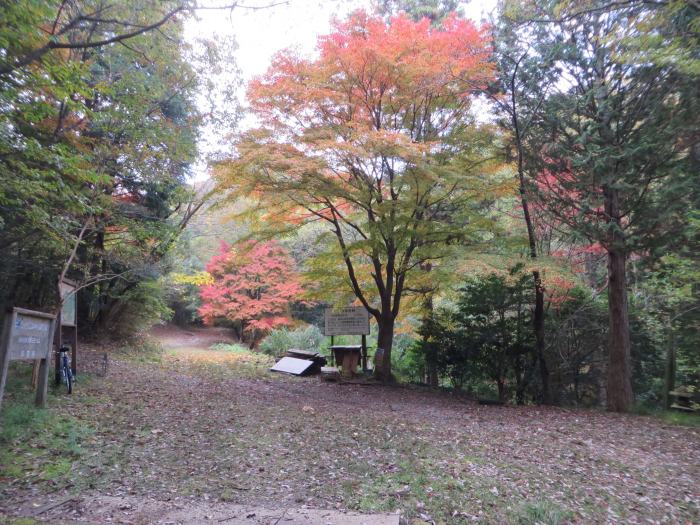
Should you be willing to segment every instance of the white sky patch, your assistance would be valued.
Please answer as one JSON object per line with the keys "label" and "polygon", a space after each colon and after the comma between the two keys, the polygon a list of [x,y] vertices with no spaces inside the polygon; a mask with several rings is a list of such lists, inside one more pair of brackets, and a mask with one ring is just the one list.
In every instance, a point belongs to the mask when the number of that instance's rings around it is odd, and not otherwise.
{"label": "white sky patch", "polygon": [[[192,41],[199,37],[212,38],[233,34],[238,44],[236,59],[244,83],[239,99],[244,102],[245,86],[254,77],[266,71],[274,54],[282,49],[295,48],[303,55],[310,56],[314,54],[318,37],[331,32],[331,21],[332,17],[343,18],[356,9],[371,10],[371,0],[289,0],[286,4],[255,10],[240,8],[229,10],[201,10],[197,12],[197,17],[189,20],[185,28],[185,39]],[[475,0],[461,6],[466,16],[478,22],[494,9],[497,0]],[[204,157],[212,150],[211,144],[220,142],[214,135],[216,130],[208,130],[204,135],[199,149]],[[200,181],[208,178],[206,159],[202,158],[195,169],[194,181]],[[249,0],[240,4],[252,6],[264,6],[275,2],[275,0]],[[254,119],[244,115],[239,127],[246,130],[255,124]],[[226,0],[208,0],[205,5],[214,6],[230,3]]]}

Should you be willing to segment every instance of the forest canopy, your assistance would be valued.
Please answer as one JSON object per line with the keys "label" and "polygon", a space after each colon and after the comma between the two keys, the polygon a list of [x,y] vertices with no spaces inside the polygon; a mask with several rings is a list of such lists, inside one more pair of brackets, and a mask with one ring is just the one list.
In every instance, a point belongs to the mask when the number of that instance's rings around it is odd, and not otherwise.
{"label": "forest canopy", "polygon": [[[185,38],[185,23],[201,9],[224,8],[191,2],[138,0],[110,5],[98,0],[44,1],[3,2],[0,37],[0,304],[56,312],[62,300],[57,282],[64,276],[79,283],[79,327],[84,336],[126,336],[162,321],[224,326],[249,347],[275,354],[298,340],[320,348],[323,310],[334,306],[362,306],[372,317],[372,341],[374,377],[454,388],[506,402],[604,405],[611,410],[629,411],[636,401],[660,406],[677,383],[693,390],[700,386],[698,346],[698,134],[700,9],[693,1],[632,2],[501,0],[490,19],[478,23],[466,17],[458,1],[382,1],[334,20],[311,54],[284,48],[246,88],[246,123],[242,125],[233,40]],[[193,182],[197,165],[209,161],[211,180]],[[220,138],[216,155],[207,157],[203,143],[215,133]]]}

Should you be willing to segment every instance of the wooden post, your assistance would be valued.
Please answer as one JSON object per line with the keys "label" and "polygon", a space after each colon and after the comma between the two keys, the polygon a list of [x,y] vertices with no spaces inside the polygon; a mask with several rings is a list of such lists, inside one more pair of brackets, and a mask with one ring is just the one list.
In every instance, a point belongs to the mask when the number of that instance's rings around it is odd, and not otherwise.
{"label": "wooden post", "polygon": [[362,353],[362,368],[363,372],[367,372],[367,346],[366,335],[363,334],[361,337]]}
{"label": "wooden post", "polygon": [[78,340],[77,319],[75,325],[73,328],[73,340],[72,345],[71,366],[74,379],[77,374],[77,356]]}
{"label": "wooden post", "polygon": [[336,364],[334,352],[332,347],[334,346],[334,337],[335,336],[331,335],[331,357],[332,365],[335,366]]}
{"label": "wooden post", "polygon": [[31,388],[34,389],[37,387],[39,374],[40,362],[41,360],[38,359],[33,362],[32,367]]}
{"label": "wooden post", "polygon": [[12,311],[6,313],[4,328],[2,334],[2,339],[0,339],[0,406],[1,406],[3,394],[4,392],[10,358],[9,353],[9,338],[13,321],[16,314]]}
{"label": "wooden post", "polygon": [[[53,344],[58,351],[62,346],[62,317],[60,309],[56,316],[56,325],[54,328],[54,334],[52,338]],[[54,352],[54,375],[55,385],[59,385],[61,381],[60,370],[60,357],[58,352]]]}
{"label": "wooden post", "polygon": [[59,319],[56,318],[51,321],[50,330],[50,336],[48,339],[48,346],[47,353],[44,359],[41,359],[41,363],[39,369],[39,374],[35,400],[35,405],[40,408],[46,408],[47,391],[49,372],[49,362],[53,348],[52,341]]}

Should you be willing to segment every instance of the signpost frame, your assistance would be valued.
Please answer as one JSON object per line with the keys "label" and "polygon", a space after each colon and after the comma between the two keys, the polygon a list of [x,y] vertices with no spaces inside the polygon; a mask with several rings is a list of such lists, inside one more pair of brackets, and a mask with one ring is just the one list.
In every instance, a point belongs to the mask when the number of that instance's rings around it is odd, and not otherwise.
{"label": "signpost frame", "polygon": [[[334,348],[334,335],[361,335],[361,356],[363,373],[367,371],[367,343],[366,336],[370,333],[369,312],[362,306],[352,306],[354,307],[334,308],[329,308],[325,310],[324,317],[324,335],[331,337],[331,348]],[[331,352],[331,353],[335,361],[334,353]]]}
{"label": "signpost frame", "polygon": [[[46,313],[14,307],[6,314],[4,327],[0,341],[0,403],[2,402],[10,360],[40,360],[38,380],[35,399],[36,406],[44,408],[46,404],[49,369],[49,360],[56,327],[56,316]],[[33,329],[39,332],[46,332],[46,336],[42,338],[41,334],[35,335],[26,332]],[[30,328],[23,329],[22,324],[25,319],[29,320]],[[20,334],[25,329],[25,335]],[[34,324],[30,323],[33,318]]]}
{"label": "signpost frame", "polygon": [[[54,336],[54,343],[57,349],[64,346],[64,340],[68,340],[71,348],[71,367],[74,377],[77,373],[77,349],[78,345],[77,328],[77,297],[78,283],[64,277],[60,286],[63,305],[57,317],[57,329]],[[55,382],[57,385],[61,382],[59,356],[57,352],[55,359],[54,367],[55,375]]]}

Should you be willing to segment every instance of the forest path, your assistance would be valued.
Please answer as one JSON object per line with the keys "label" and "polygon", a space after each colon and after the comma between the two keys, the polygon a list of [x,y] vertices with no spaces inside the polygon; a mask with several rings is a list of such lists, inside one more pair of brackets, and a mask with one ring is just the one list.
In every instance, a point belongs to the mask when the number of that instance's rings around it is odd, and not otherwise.
{"label": "forest path", "polygon": [[218,327],[194,327],[184,328],[172,325],[156,325],[149,330],[148,334],[162,345],[164,349],[169,350],[196,349],[194,350],[210,350],[212,346],[219,343],[230,344],[236,344],[238,341],[234,338],[229,329]]}
{"label": "forest path", "polygon": [[107,377],[79,383],[75,396],[62,398],[60,410],[90,430],[70,468],[70,488],[12,479],[0,507],[0,515],[12,503],[25,509],[33,502],[53,501],[72,493],[77,498],[41,515],[42,519],[68,518],[87,522],[148,523],[178,522],[172,512],[194,508],[200,517],[180,523],[215,522],[229,509],[251,508],[279,510],[311,508],[393,513],[437,523],[552,523],[559,522],[692,523],[700,521],[700,429],[668,425],[650,418],[593,411],[535,407],[484,407],[444,393],[424,389],[327,383],[316,377],[302,378],[267,373],[267,363],[231,352],[218,352],[210,360],[170,347],[162,355],[113,357]]}

